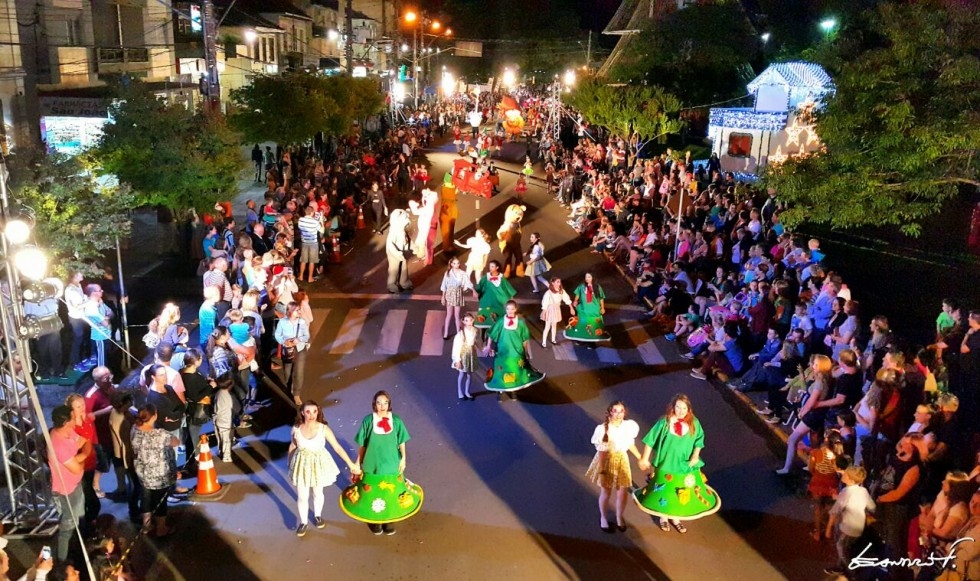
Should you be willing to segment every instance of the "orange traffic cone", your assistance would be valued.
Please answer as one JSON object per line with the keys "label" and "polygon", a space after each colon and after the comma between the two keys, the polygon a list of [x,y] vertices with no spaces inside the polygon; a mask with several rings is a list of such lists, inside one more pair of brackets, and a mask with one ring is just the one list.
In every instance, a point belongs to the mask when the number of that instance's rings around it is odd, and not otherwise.
{"label": "orange traffic cone", "polygon": [[364,218],[363,209],[359,207],[358,214],[356,223],[356,227],[358,230],[366,228],[366,226]]}
{"label": "orange traffic cone", "polygon": [[218,481],[215,467],[210,450],[208,436],[203,434],[200,439],[200,447],[198,479],[196,489],[196,495],[203,496],[210,496],[219,493],[222,487]]}
{"label": "orange traffic cone", "polygon": [[338,264],[342,262],[342,259],[340,245],[340,238],[339,234],[335,233],[332,236],[332,248],[330,260],[333,263]]}

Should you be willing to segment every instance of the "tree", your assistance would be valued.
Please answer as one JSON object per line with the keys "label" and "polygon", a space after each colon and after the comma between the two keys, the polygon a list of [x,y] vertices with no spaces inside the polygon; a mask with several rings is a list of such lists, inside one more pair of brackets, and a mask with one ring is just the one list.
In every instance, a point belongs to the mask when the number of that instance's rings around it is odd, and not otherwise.
{"label": "tree", "polygon": [[745,86],[752,77],[752,62],[760,54],[761,42],[738,1],[718,1],[710,4],[700,4],[663,14],[637,35],[628,45],[619,63],[610,70],[609,78],[616,82],[657,84],[678,95],[683,95],[688,104],[700,105],[745,95]]}
{"label": "tree", "polygon": [[233,90],[230,95],[237,109],[230,115],[230,124],[243,133],[247,142],[303,143],[319,131],[337,134],[343,134],[349,131],[354,120],[361,120],[380,111],[385,103],[375,80],[357,79],[345,76],[326,77],[303,71],[294,71],[278,75],[262,75],[255,77],[249,85]]}
{"label": "tree", "polygon": [[764,175],[766,185],[775,189],[790,208],[781,218],[790,226],[807,221],[845,228],[869,225],[898,225],[907,235],[919,235],[923,218],[939,212],[945,201],[957,195],[961,188],[979,187],[978,162],[980,155],[980,18],[974,10],[917,3],[885,4],[866,16],[866,21],[829,48],[822,60],[836,82],[836,91],[815,114],[815,129],[825,145],[823,152],[770,166]]}
{"label": "tree", "polygon": [[678,133],[684,123],[679,119],[680,100],[660,87],[616,86],[606,84],[603,79],[590,78],[583,80],[567,99],[570,105],[579,111],[587,122],[605,127],[615,134],[628,138],[635,135],[638,139],[632,147],[631,156],[639,153],[646,144],[670,134]]}
{"label": "tree", "polygon": [[137,205],[160,205],[177,212],[193,208],[204,210],[212,208],[217,200],[233,198],[238,192],[238,178],[243,166],[239,135],[232,131],[220,116],[203,112],[194,113],[179,105],[168,104],[151,93],[140,83],[134,81],[130,86],[120,90],[120,98],[112,108],[111,121],[107,123],[97,144],[88,154],[100,173],[115,175],[122,182],[130,185],[137,195]]}
{"label": "tree", "polygon": [[79,159],[59,154],[46,154],[42,149],[18,149],[9,158],[11,198],[15,209],[34,214],[34,232],[38,245],[51,253],[52,275],[64,277],[71,271],[78,270],[94,275],[103,273],[90,264],[94,261],[102,258],[105,252],[115,247],[116,238],[129,236],[131,228],[130,211],[136,205],[136,197],[127,186],[100,184]]}

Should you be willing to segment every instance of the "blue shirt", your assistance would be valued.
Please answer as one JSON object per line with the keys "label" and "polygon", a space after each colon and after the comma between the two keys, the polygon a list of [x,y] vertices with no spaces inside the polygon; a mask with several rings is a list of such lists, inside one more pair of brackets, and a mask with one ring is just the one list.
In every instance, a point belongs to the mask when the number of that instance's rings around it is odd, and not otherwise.
{"label": "blue shirt", "polygon": [[737,339],[731,339],[724,342],[725,350],[725,354],[732,367],[736,373],[741,372],[745,362],[742,351],[738,344]]}
{"label": "blue shirt", "polygon": [[214,305],[207,305],[206,303],[201,305],[199,312],[199,336],[200,344],[202,345],[206,344],[215,327],[216,310]]}

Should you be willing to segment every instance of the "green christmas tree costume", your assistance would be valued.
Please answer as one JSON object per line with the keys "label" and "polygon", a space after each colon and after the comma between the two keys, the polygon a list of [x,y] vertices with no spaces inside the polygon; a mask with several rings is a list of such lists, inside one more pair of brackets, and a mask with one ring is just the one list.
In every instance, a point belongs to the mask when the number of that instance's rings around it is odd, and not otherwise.
{"label": "green christmas tree costume", "polygon": [[493,343],[495,354],[493,365],[488,372],[485,384],[486,389],[499,392],[520,390],[540,381],[545,377],[544,373],[539,372],[532,367],[526,355],[525,343],[531,337],[528,328],[522,317],[516,316],[511,320],[505,315],[490,329],[489,336]]}
{"label": "green christmas tree costume", "polygon": [[720,509],[721,501],[716,491],[707,485],[702,469],[703,461],[699,461],[693,468],[688,465],[694,449],[703,447],[704,433],[699,421],[694,419],[694,434],[676,435],[667,417],[662,417],[643,438],[643,443],[651,447],[655,456],[651,462],[654,470],[652,477],[645,487],[634,492],[632,497],[642,511],[659,517],[680,520],[694,520],[713,514]]}
{"label": "green christmas tree costume", "polygon": [[605,299],[604,291],[601,286],[594,284],[592,294],[590,298],[587,285],[583,282],[574,290],[575,315],[569,319],[568,324],[564,330],[564,335],[567,339],[584,342],[593,342],[606,341],[610,339],[609,335],[605,332],[600,302]]}
{"label": "green christmas tree costume", "polygon": [[516,291],[508,281],[500,274],[493,278],[488,272],[474,287],[479,296],[479,309],[474,324],[475,328],[486,329],[493,327],[497,320],[504,316],[506,302],[516,295]]}
{"label": "green christmas tree costume", "polygon": [[[393,413],[383,419],[374,413],[365,417],[355,438],[357,444],[366,448],[361,467],[364,474],[359,481],[346,488],[339,497],[340,509],[352,519],[371,524],[381,524],[402,521],[416,514],[421,508],[424,498],[422,488],[406,479],[399,472],[400,455],[399,446],[409,440],[410,436],[401,419]],[[383,420],[388,420],[383,427]]]}

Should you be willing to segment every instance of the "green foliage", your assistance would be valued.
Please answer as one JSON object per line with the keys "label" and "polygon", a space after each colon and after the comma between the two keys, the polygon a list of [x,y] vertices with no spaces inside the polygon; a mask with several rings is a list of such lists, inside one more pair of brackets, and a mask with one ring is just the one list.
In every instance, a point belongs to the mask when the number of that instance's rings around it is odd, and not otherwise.
{"label": "green foliage", "polygon": [[738,2],[718,2],[710,4],[700,4],[669,13],[651,23],[649,28],[638,33],[608,77],[615,82],[657,84],[676,94],[681,95],[691,104],[698,105],[739,96],[745,94],[745,85],[752,77],[751,61],[759,53],[760,41]]}
{"label": "green foliage", "polygon": [[51,254],[51,275],[64,277],[72,270],[101,275],[101,271],[91,265],[92,261],[102,258],[105,252],[115,247],[116,237],[126,238],[131,231],[130,209],[136,206],[136,197],[126,185],[114,186],[97,183],[93,175],[84,168],[80,159],[58,154],[47,154],[42,150],[18,149],[8,159],[10,174],[10,194],[14,207],[23,211],[33,213],[35,222],[34,233],[37,244]]}
{"label": "green foliage", "polygon": [[583,118],[591,123],[605,127],[615,134],[626,137],[636,134],[641,140],[646,142],[679,132],[684,122],[679,119],[680,103],[678,98],[659,87],[621,86],[614,86],[606,84],[603,79],[588,78],[581,81],[574,91],[567,98],[568,103],[582,114]]}
{"label": "green foliage", "polygon": [[151,93],[141,83],[133,82],[131,86],[121,90],[120,99],[112,109],[112,120],[105,125],[103,134],[97,145],[87,153],[100,175],[115,175],[122,182],[130,185],[137,194],[137,205],[161,205],[177,212],[193,208],[204,210],[212,208],[216,201],[234,197],[238,192],[237,178],[243,167],[239,136],[231,130],[220,116],[190,111],[181,106],[168,104]]}
{"label": "green foliage", "polygon": [[278,75],[263,75],[255,77],[250,85],[233,90],[231,96],[236,108],[230,117],[230,123],[244,135],[247,142],[273,141],[279,143],[301,143],[310,139],[318,131],[336,134],[344,134],[349,131],[354,120],[363,119],[380,111],[385,102],[375,80],[342,76],[326,77],[298,70]]}
{"label": "green foliage", "polygon": [[876,12],[868,14],[864,26],[848,32],[828,52],[825,62],[837,86],[836,94],[829,98],[824,109],[815,113],[816,130],[826,146],[823,152],[770,167],[764,177],[767,185],[776,189],[790,208],[781,218],[790,227],[805,220],[843,229],[868,225],[898,225],[907,235],[919,235],[923,218],[939,212],[945,202],[958,194],[960,188],[980,186],[977,158],[980,154],[980,17],[976,12],[911,4],[883,4]]}

